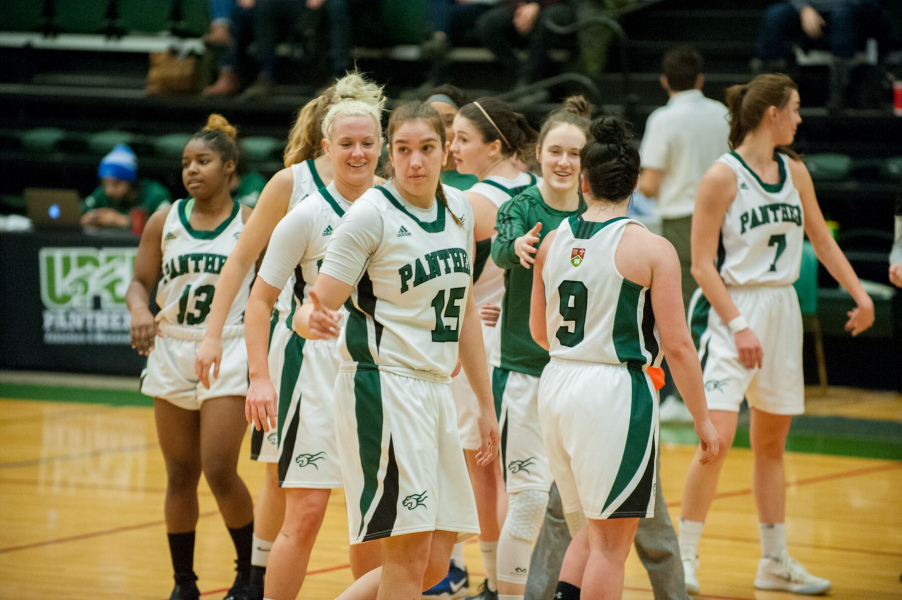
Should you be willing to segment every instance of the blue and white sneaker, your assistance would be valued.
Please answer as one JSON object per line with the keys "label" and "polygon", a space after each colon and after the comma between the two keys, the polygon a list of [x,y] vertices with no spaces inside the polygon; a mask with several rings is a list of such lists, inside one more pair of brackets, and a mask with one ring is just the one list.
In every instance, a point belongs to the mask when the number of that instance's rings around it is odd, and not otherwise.
{"label": "blue and white sneaker", "polygon": [[458,568],[452,561],[447,575],[442,581],[423,593],[423,598],[430,600],[447,600],[459,598],[464,598],[468,593],[469,581],[467,569]]}

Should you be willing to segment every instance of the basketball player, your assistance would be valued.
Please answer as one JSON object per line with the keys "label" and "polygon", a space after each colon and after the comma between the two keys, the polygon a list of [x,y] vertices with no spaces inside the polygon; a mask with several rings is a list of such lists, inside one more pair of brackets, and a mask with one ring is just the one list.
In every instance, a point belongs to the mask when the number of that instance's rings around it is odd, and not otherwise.
{"label": "basketball player", "polygon": [[331,489],[341,487],[341,473],[335,437],[332,394],[339,361],[335,340],[306,341],[293,333],[287,345],[300,347],[301,361],[284,363],[283,378],[297,382],[299,393],[282,396],[277,411],[277,394],[271,382],[266,359],[270,319],[273,307],[289,279],[295,276],[293,305],[300,305],[316,278],[319,265],[335,227],[353,201],[371,187],[381,145],[381,113],[384,100],[380,88],[353,74],[340,80],[335,84],[335,95],[341,99],[330,108],[323,121],[322,130],[326,154],[332,161],[333,182],[311,194],[281,220],[274,230],[263,264],[249,300],[246,319],[250,382],[263,392],[247,401],[247,420],[265,432],[271,429],[270,423],[277,417],[280,436],[278,469],[280,486],[286,490],[286,510],[281,532],[273,546],[265,583],[265,597],[272,600],[295,599],[303,583],[307,564],[327,507]]}
{"label": "basketball player", "polygon": [[551,362],[542,372],[538,407],[545,447],[576,547],[588,540],[588,561],[573,560],[579,552],[567,554],[555,597],[562,600],[622,597],[625,564],[640,519],[654,517],[658,436],[657,391],[646,369],[659,366],[665,351],[696,420],[703,450],[701,460],[707,462],[717,455],[717,434],[707,414],[699,364],[683,315],[678,258],[672,245],[625,215],[639,175],[639,147],[624,123],[613,117],[603,117],[592,123],[591,140],[581,151],[581,189],[588,206],[584,214],[568,218],[546,238],[536,257],[530,321],[531,332],[538,345],[550,349]]}
{"label": "basketball player", "polygon": [[[227,308],[222,329],[222,375],[211,386],[202,386],[190,365],[201,340],[226,257],[233,249],[251,210],[232,200],[228,187],[237,161],[236,130],[222,116],[211,115],[205,128],[190,139],[182,154],[182,180],[191,197],[152,214],[143,233],[135,263],[135,273],[127,294],[133,348],[149,359],[141,379],[141,393],[153,397],[159,443],[165,460],[168,479],[165,506],[166,523],[176,582],[170,600],[197,600],[199,596],[193,565],[195,530],[198,517],[197,485],[202,471],[211,489],[237,549],[237,577],[226,598],[230,600],[245,599],[250,575],[253,510],[251,497],[237,472],[237,461],[246,426],[242,418],[247,387],[243,313],[253,275],[248,272],[240,286],[242,293]],[[150,293],[156,284],[157,317],[149,311]]]}
{"label": "basketball player", "polygon": [[499,600],[522,600],[528,575],[532,546],[541,531],[552,481],[537,415],[537,398],[540,374],[548,361],[548,353],[531,339],[529,328],[529,319],[533,256],[544,232],[550,233],[565,219],[583,212],[585,206],[579,194],[580,151],[588,137],[588,104],[582,97],[568,99],[564,108],[549,115],[538,136],[536,154],[542,169],[542,183],[527,189],[498,209],[496,223],[498,233],[492,245],[492,260],[504,270],[505,291],[502,310],[500,338],[500,366],[493,370],[493,388],[496,406],[500,406],[500,425],[503,433],[501,452],[509,501],[508,513],[499,539],[498,562]]}
{"label": "basketball player", "polygon": [[475,500],[468,480],[449,383],[459,359],[475,391],[480,409],[477,418],[481,440],[476,459],[482,469],[494,459],[499,436],[491,398],[480,324],[472,295],[473,213],[463,193],[440,184],[439,177],[447,155],[444,126],[438,112],[424,103],[408,103],[394,110],[388,124],[389,153],[394,173],[393,180],[364,194],[351,207],[334,233],[308,303],[294,316],[296,330],[307,338],[332,338],[339,333],[338,309],[344,302],[350,312],[341,343],[342,362],[335,389],[335,418],[348,511],[351,544],[381,539],[383,566],[358,580],[340,597],[344,600],[366,598],[414,600],[445,576],[453,544],[478,534]]}
{"label": "basketball player", "polygon": [[846,328],[854,336],[868,329],[874,321],[874,305],[827,228],[807,169],[790,148],[800,121],[799,96],[795,83],[785,75],[759,75],[748,84],[733,86],[726,92],[731,118],[729,142],[733,151],[720,158],[703,177],[698,192],[692,228],[692,271],[701,289],[695,293],[689,309],[690,327],[702,361],[707,403],[723,449],[716,460],[706,464],[694,460],[687,476],[679,535],[688,592],[698,593],[697,547],[728,448],[733,444],[740,404],[747,397],[751,412],[750,436],[754,457],[754,484],[762,552],[755,581],[755,588],[816,595],[829,591],[830,581],[810,574],[788,554],[785,524],[785,483],[783,454],[792,416],[804,413],[801,315],[793,282],[798,278],[805,233],[828,271],[851,295],[858,306],[850,312]]}
{"label": "basketball player", "polygon": [[[534,175],[521,172],[511,163],[511,158],[530,151],[536,135],[522,115],[513,112],[507,104],[493,98],[482,98],[477,102],[465,104],[454,119],[451,155],[458,172],[475,176],[478,181],[465,192],[475,216],[474,234],[476,241],[473,294],[483,319],[484,347],[489,358],[497,343],[497,321],[504,292],[503,273],[491,260],[491,240],[495,232],[495,220],[498,207],[538,181]],[[465,375],[460,374],[451,381],[457,412],[461,438],[476,499],[481,532],[479,541],[486,572],[483,590],[476,598],[491,600],[497,593],[497,548],[500,531],[499,509],[503,512],[506,505],[501,469],[496,466],[484,469],[476,468],[475,454],[480,442],[475,417],[478,411],[478,404]],[[452,573],[456,554],[462,564],[463,546],[456,544],[452,558]]]}
{"label": "basketball player", "polygon": [[[205,335],[197,354],[195,369],[198,378],[207,387],[218,377],[222,354],[222,328],[230,306],[236,296],[244,290],[243,281],[266,246],[277,223],[306,196],[329,183],[332,178],[331,160],[322,151],[322,120],[335,100],[334,85],[302,108],[290,133],[284,156],[285,168],[275,174],[263,190],[245,230],[222,270],[218,293],[212,305]],[[264,481],[256,506],[251,585],[251,600],[262,600],[264,575],[270,551],[281,526],[285,511],[285,495],[279,486],[278,462],[278,432],[253,428],[251,436],[251,459],[267,464]],[[283,368],[286,363],[298,364],[301,359],[298,340],[291,344],[293,336],[287,316],[294,310],[293,281],[289,281],[276,304],[269,348],[269,372],[274,386],[288,403],[297,392],[297,380],[287,372],[283,378]],[[249,389],[249,398],[259,397],[257,386],[252,383]]]}

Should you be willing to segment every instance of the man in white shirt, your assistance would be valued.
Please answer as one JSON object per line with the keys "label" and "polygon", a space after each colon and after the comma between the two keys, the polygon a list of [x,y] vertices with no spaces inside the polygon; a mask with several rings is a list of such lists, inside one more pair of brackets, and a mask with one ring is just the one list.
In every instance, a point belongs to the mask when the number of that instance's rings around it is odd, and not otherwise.
{"label": "man in white shirt", "polygon": [[666,105],[656,110],[649,116],[641,146],[642,173],[639,184],[639,191],[648,198],[657,198],[657,214],[662,218],[662,235],[675,246],[681,263],[684,306],[688,306],[691,295],[697,286],[690,272],[691,261],[690,246],[691,219],[698,185],[703,175],[716,159],[729,151],[728,140],[729,131],[728,110],[722,103],[706,98],[701,91],[704,81],[702,57],[695,48],[687,45],[673,47],[664,55],[660,83],[671,99]]}
{"label": "man in white shirt", "polygon": [[[687,307],[697,285],[691,273],[691,225],[696,193],[702,176],[717,158],[729,151],[728,139],[729,133],[728,110],[722,103],[706,98],[701,91],[704,81],[702,57],[693,46],[681,45],[667,50],[662,61],[661,85],[671,98],[666,105],[656,110],[649,116],[640,150],[642,169],[638,190],[645,196],[657,199],[656,211],[661,220],[661,234],[674,245],[681,262],[683,306]],[[672,394],[666,394],[660,408],[661,422],[691,422],[691,415],[679,399],[679,394],[667,372]]]}

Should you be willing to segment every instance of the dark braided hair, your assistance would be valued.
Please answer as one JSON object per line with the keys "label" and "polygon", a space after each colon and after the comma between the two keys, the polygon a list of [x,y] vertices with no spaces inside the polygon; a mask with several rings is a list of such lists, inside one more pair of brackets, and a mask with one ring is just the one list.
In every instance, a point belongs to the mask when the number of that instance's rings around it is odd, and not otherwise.
{"label": "dark braided hair", "polygon": [[[445,149],[446,141],[445,125],[439,113],[431,106],[419,101],[415,101],[403,104],[393,110],[388,122],[387,133],[389,147],[394,143],[394,134],[401,125],[407,122],[420,120],[430,125],[439,137],[441,150]],[[462,221],[451,211],[440,179],[435,194],[435,196],[448,211],[457,225],[462,226]]]}
{"label": "dark braided hair", "polygon": [[640,169],[639,146],[633,135],[630,124],[613,116],[603,116],[592,122],[590,130],[591,138],[581,151],[582,176],[589,182],[592,197],[618,203],[630,198],[638,180]]}
{"label": "dark braided hair", "polygon": [[[508,104],[493,97],[483,97],[474,102],[461,107],[458,114],[470,121],[476,127],[483,139],[483,143],[491,143],[498,139],[501,143],[501,154],[506,157],[515,156],[526,162],[534,151],[537,133],[529,124],[525,116],[519,113],[514,112]],[[488,120],[479,106],[488,114],[492,122]]]}
{"label": "dark braided hair", "polygon": [[226,120],[222,115],[214,113],[209,116],[206,126],[200,131],[194,134],[189,141],[200,140],[220,155],[223,162],[233,161],[238,165],[239,152],[236,140],[238,130]]}

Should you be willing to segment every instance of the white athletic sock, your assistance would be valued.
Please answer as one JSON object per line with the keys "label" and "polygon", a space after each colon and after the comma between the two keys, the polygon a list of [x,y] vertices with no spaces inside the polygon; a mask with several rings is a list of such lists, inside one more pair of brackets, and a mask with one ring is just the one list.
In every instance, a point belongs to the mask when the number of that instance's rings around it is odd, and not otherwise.
{"label": "white athletic sock", "polygon": [[274,542],[264,540],[253,534],[253,542],[251,563],[254,566],[266,568],[269,555]]}
{"label": "white athletic sock", "polygon": [[680,519],[678,536],[680,552],[682,557],[691,558],[695,558],[698,553],[698,547],[705,523],[703,522],[691,521]]}
{"label": "white athletic sock", "polygon": [[486,577],[487,586],[490,591],[497,591],[498,587],[497,580],[497,553],[498,541],[490,542],[479,540],[479,544],[482,555]]}
{"label": "white athletic sock", "polygon": [[786,534],[785,523],[775,523],[771,524],[759,523],[759,534],[762,551],[762,556],[770,558],[775,558],[780,556],[783,551],[787,549]]}
{"label": "white athletic sock", "polygon": [[460,543],[456,543],[453,547],[451,555],[451,562],[458,568],[463,570],[465,569],[464,552],[464,545],[466,545],[462,542]]}

